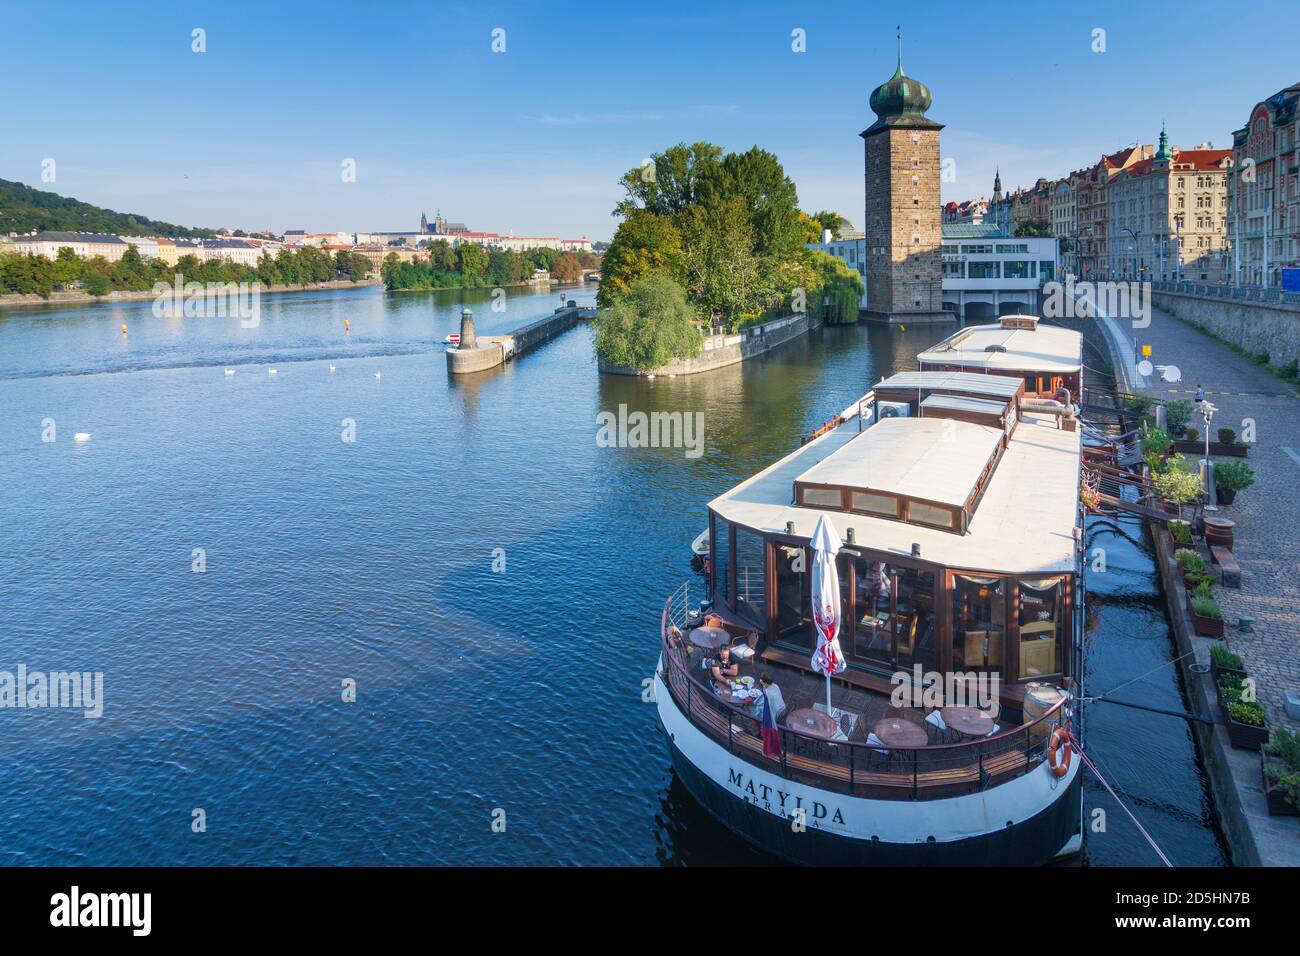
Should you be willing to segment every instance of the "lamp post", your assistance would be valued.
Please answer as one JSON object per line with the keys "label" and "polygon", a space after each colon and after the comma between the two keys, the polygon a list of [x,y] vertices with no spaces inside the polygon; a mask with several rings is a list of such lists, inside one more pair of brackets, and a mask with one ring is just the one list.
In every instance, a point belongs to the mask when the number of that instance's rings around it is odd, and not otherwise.
{"label": "lamp post", "polygon": [[1199,410],[1205,426],[1205,456],[1203,464],[1206,504],[1204,510],[1208,512],[1217,512],[1218,508],[1214,503],[1212,484],[1212,465],[1210,461],[1209,447],[1210,441],[1210,425],[1217,407],[1203,399],[1199,403]]}
{"label": "lamp post", "polygon": [[1132,229],[1127,227],[1121,227],[1123,231],[1128,233],[1133,239],[1135,250],[1133,262],[1133,268],[1134,278],[1137,278],[1138,268],[1137,262],[1140,255],[1140,234]]}

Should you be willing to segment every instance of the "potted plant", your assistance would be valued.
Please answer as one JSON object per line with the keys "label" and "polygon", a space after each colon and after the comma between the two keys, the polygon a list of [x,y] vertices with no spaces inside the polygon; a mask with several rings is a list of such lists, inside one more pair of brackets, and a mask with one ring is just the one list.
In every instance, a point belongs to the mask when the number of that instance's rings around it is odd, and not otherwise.
{"label": "potted plant", "polygon": [[1198,593],[1191,596],[1189,600],[1189,608],[1195,632],[1199,635],[1213,637],[1223,637],[1224,627],[1221,607],[1213,598],[1203,593]]}
{"label": "potted plant", "polygon": [[1183,547],[1175,550],[1173,557],[1180,566],[1183,582],[1188,588],[1196,585],[1189,579],[1194,575],[1203,575],[1206,569],[1204,561],[1200,554],[1190,548]]}
{"label": "potted plant", "polygon": [[1162,470],[1153,472],[1151,480],[1153,491],[1171,510],[1181,518],[1183,505],[1197,500],[1202,492],[1201,481],[1198,475],[1188,471],[1181,455],[1167,461],[1167,466]]}
{"label": "potted plant", "polygon": [[1247,675],[1243,662],[1239,656],[1228,649],[1226,644],[1221,641],[1212,645],[1210,651],[1210,669],[1212,679],[1217,687],[1223,674],[1232,674],[1243,680]]}
{"label": "potted plant", "polygon": [[1300,734],[1279,727],[1273,734],[1270,742],[1261,748],[1261,760],[1263,779],[1269,815],[1283,815],[1300,816]]}
{"label": "potted plant", "polygon": [[1200,438],[1200,434],[1199,429],[1190,426],[1186,428],[1184,435],[1186,441],[1193,442],[1198,442]]}
{"label": "potted plant", "polygon": [[1264,711],[1257,701],[1243,699],[1245,684],[1241,677],[1225,674],[1219,683],[1219,701],[1232,747],[1248,749],[1258,749],[1268,741],[1269,735]]}
{"label": "potted plant", "polygon": [[1168,529],[1175,544],[1178,545],[1180,550],[1184,548],[1190,548],[1193,542],[1193,538],[1189,522],[1181,520],[1173,520],[1168,523]]}
{"label": "potted plant", "polygon": [[1234,430],[1230,428],[1224,427],[1217,430],[1217,435],[1219,443],[1226,445],[1234,445],[1236,440],[1236,434]]}
{"label": "potted plant", "polygon": [[1139,441],[1139,445],[1145,464],[1154,472],[1163,470],[1165,466],[1164,460],[1173,445],[1173,438],[1168,432],[1154,428],[1145,431]]}
{"label": "potted plant", "polygon": [[1165,402],[1166,420],[1166,425],[1171,434],[1178,434],[1183,432],[1191,422],[1194,412],[1193,404],[1189,401],[1184,399],[1178,399]]}
{"label": "potted plant", "polygon": [[1214,482],[1219,504],[1230,505],[1234,502],[1236,493],[1249,487],[1254,483],[1254,472],[1245,461],[1229,461],[1216,464],[1214,476]]}

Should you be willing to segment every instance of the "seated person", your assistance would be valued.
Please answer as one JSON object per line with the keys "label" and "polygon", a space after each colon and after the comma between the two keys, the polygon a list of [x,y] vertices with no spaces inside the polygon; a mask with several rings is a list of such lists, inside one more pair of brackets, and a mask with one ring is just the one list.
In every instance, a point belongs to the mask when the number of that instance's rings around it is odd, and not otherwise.
{"label": "seated person", "polygon": [[739,670],[739,663],[731,657],[730,647],[724,645],[716,658],[706,658],[704,662],[705,669],[709,671],[711,685],[716,693],[730,693],[730,682],[738,676]]}
{"label": "seated person", "polygon": [[[784,714],[786,707],[780,687],[767,675],[760,675],[757,680],[758,688],[762,694],[766,696],[771,708],[774,721],[779,722]],[[763,699],[761,697],[750,705],[751,712],[756,719],[762,721],[763,705]]]}

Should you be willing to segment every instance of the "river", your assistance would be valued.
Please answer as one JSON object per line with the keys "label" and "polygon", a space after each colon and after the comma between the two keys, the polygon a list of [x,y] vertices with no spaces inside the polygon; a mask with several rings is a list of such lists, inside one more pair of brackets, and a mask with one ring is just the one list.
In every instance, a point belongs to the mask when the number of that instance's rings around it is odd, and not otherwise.
{"label": "river", "polygon": [[[256,328],[228,318],[155,318],[148,303],[0,313],[0,623],[0,670],[103,672],[103,716],[58,709],[0,711],[0,861],[11,864],[722,864],[770,862],[713,824],[674,780],[642,683],[655,666],[659,612],[666,594],[690,577],[688,544],[705,525],[705,501],[795,446],[803,435],[944,334],[928,329],[826,328],[757,362],[696,377],[647,381],[597,375],[587,327],[569,332],[497,371],[449,382],[440,344],[468,303],[481,333],[507,330],[551,310],[561,295],[514,290],[497,312],[488,293],[387,294],[370,289],[264,296]],[[1100,703],[1089,711],[1089,752],[1175,864],[1222,864],[1226,857],[1189,732],[1182,720]],[[1115,696],[1171,708],[1183,707],[1149,544],[1138,525],[1094,521],[1088,545],[1107,549],[1107,572],[1093,575],[1088,690],[1096,694],[1153,671]],[[596,414],[618,409],[704,412],[705,452],[599,447]],[[1084,799],[1106,813],[1106,831],[1088,834],[1087,863],[1142,866],[1159,862],[1109,796],[1091,780]],[[588,303],[593,286],[563,292]]]}

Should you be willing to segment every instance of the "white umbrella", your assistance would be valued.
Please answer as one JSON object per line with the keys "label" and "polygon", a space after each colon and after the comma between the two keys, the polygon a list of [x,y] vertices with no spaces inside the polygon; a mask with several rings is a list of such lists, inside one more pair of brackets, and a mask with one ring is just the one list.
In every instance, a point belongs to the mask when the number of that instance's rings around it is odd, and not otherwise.
{"label": "white umbrella", "polygon": [[831,707],[830,677],[845,670],[847,665],[838,642],[840,623],[840,601],[839,578],[835,557],[843,544],[839,535],[824,513],[819,518],[811,540],[814,553],[811,581],[814,619],[818,632],[818,644],[811,660],[814,670],[826,676],[827,709]]}

